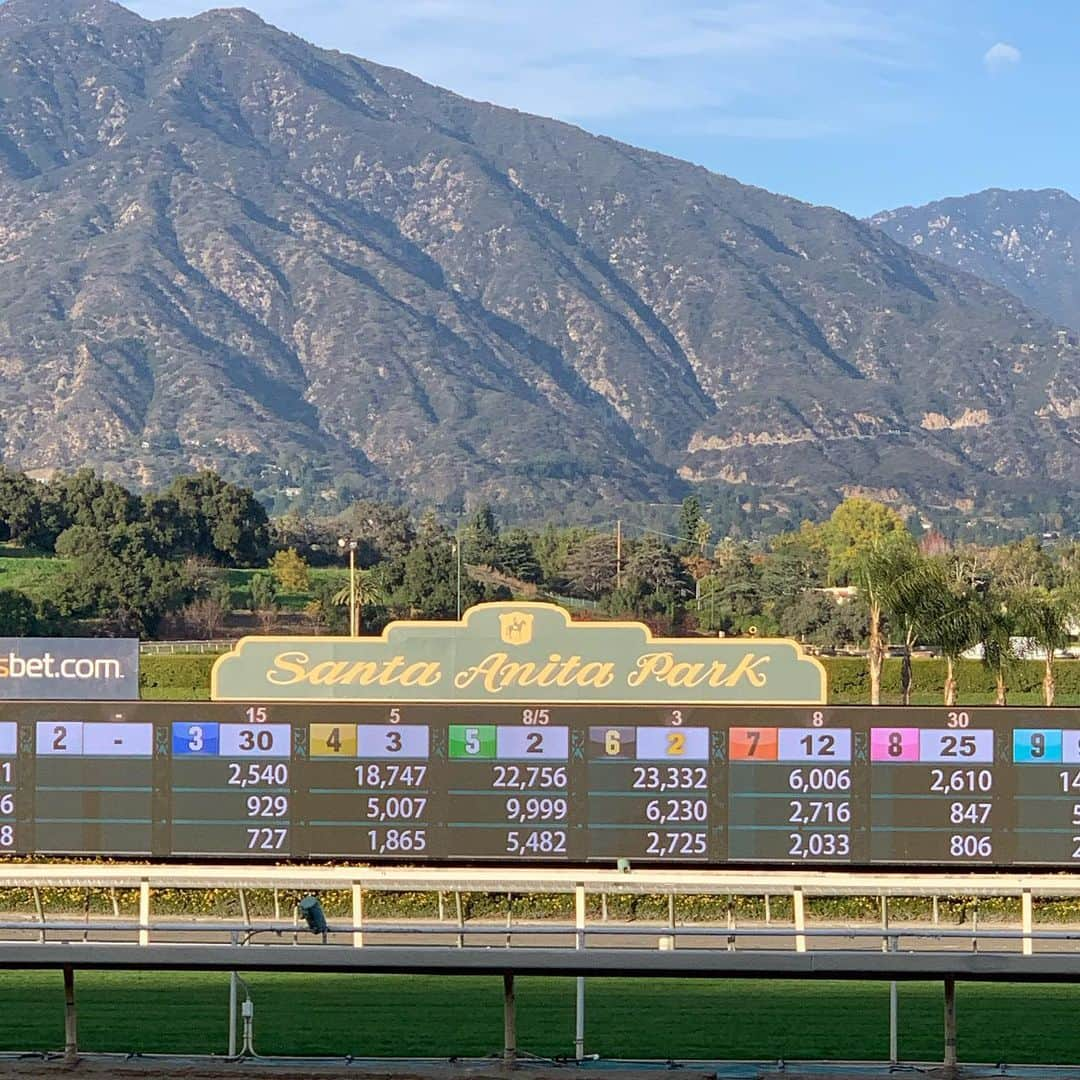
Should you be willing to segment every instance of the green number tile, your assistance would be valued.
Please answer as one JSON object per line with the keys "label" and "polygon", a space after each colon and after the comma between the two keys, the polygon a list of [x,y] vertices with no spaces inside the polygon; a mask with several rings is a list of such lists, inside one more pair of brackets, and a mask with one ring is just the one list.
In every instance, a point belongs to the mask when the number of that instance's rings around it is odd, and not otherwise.
{"label": "green number tile", "polygon": [[454,759],[494,759],[496,755],[496,727],[492,725],[451,725],[449,733],[449,758]]}

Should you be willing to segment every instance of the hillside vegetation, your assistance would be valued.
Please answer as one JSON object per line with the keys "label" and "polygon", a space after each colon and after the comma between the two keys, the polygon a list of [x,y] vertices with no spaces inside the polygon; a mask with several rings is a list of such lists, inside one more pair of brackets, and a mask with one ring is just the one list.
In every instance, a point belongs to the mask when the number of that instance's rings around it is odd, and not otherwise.
{"label": "hillside vegetation", "polygon": [[899,505],[993,517],[1065,512],[1074,493],[1080,377],[1076,351],[1012,294],[926,258],[857,220],[553,121],[465,99],[373,62],[314,47],[236,8],[152,23],[107,0],[6,0],[0,21],[0,460],[38,474],[90,465],[141,490],[166,486],[177,474],[212,467],[274,506],[340,509],[356,496],[388,498],[454,515],[490,501],[506,520],[535,521],[557,507],[567,519],[604,519],[614,506],[730,496],[793,522],[858,490]]}

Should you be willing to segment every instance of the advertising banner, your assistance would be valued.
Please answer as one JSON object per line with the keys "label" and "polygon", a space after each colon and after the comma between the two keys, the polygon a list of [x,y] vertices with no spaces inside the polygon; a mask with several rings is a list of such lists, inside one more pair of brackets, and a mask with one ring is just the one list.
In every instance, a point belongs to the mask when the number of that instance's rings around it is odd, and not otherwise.
{"label": "advertising banner", "polygon": [[135,639],[86,638],[0,638],[0,700],[45,700],[49,699],[114,700],[137,699],[139,695],[139,641]]}

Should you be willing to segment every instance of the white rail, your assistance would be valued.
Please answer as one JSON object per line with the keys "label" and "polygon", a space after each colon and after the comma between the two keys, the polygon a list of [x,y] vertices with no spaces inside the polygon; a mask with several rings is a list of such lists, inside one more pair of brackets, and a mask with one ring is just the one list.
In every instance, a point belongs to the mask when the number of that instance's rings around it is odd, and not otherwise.
{"label": "white rail", "polygon": [[0,888],[67,887],[137,888],[146,883],[153,889],[217,888],[248,889],[292,888],[318,890],[360,888],[373,891],[419,891],[516,893],[574,893],[580,887],[594,894],[639,894],[836,897],[1061,897],[1080,896],[1080,873],[978,874],[787,870],[686,870],[555,868],[511,868],[215,865],[19,863],[0,863]]}

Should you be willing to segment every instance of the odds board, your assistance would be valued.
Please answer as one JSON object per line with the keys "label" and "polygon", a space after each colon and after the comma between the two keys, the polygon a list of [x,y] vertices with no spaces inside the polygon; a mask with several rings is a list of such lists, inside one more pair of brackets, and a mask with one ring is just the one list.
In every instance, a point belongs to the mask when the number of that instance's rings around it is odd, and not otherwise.
{"label": "odds board", "polygon": [[99,702],[0,703],[0,853],[129,856],[165,859],[320,859],[577,864],[598,863],[757,865],[1064,867],[1080,864],[1080,709],[886,708],[430,704],[386,705]]}

